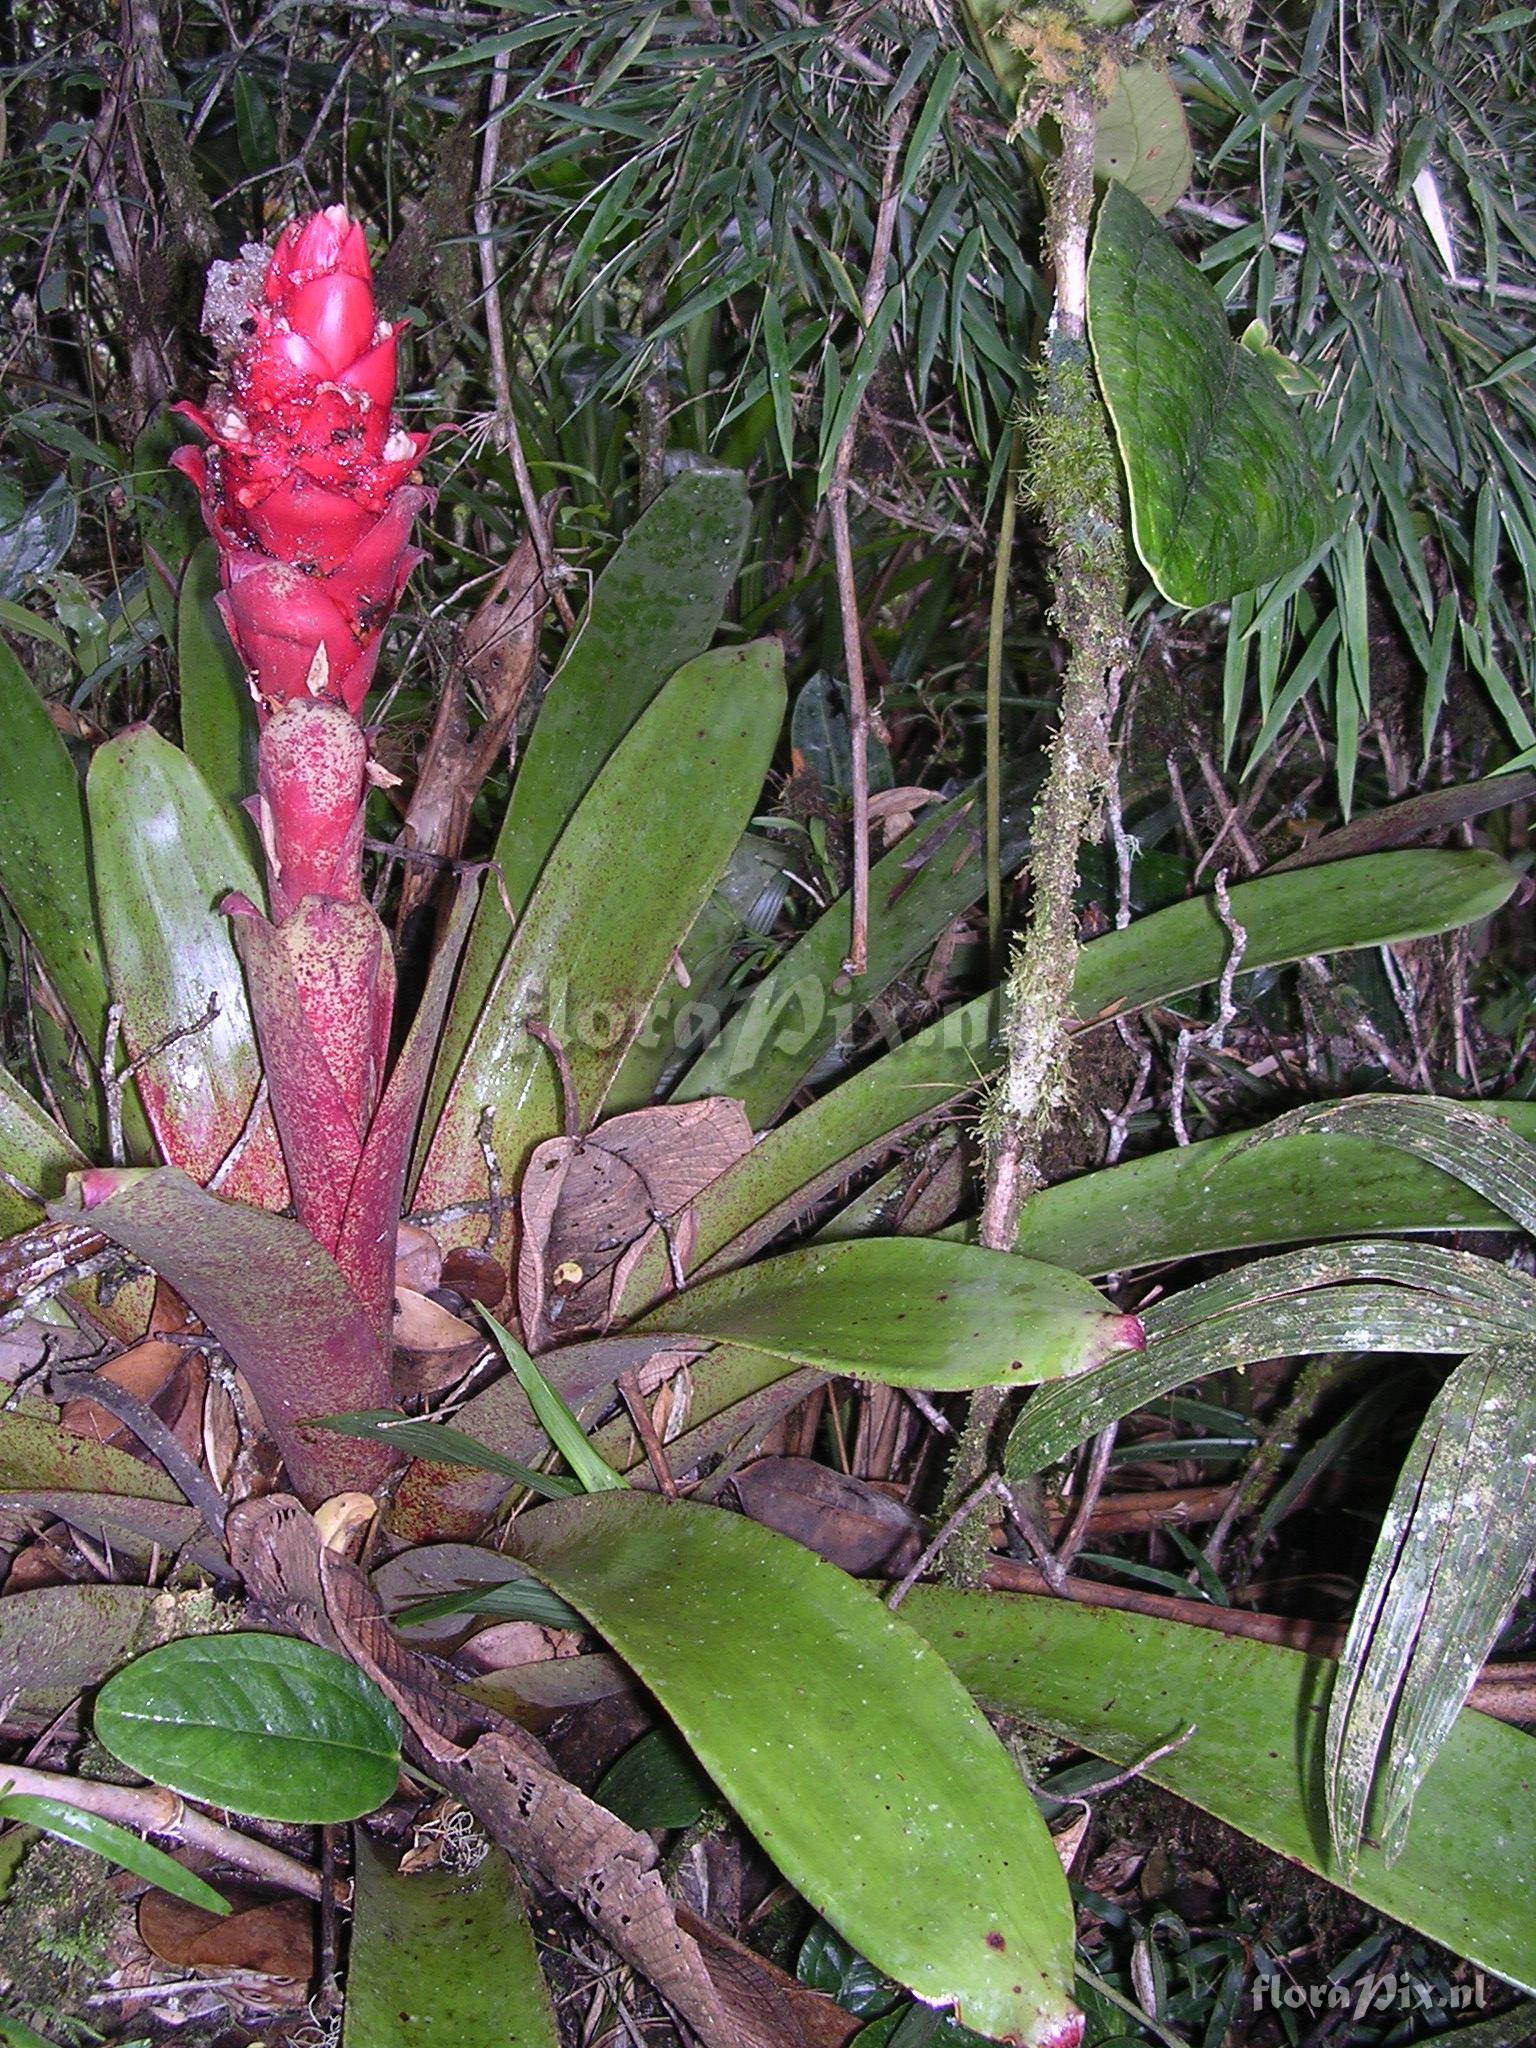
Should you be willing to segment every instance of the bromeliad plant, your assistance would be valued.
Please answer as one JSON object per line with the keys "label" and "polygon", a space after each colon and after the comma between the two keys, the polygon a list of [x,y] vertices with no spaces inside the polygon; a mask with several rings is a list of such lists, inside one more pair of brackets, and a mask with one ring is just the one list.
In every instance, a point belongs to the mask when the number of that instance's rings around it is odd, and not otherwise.
{"label": "bromeliad plant", "polygon": [[[565,1438],[569,1466],[596,1496],[534,1509],[514,1525],[523,1559],[640,1673],[783,1872],[877,1967],[984,2033],[1024,2044],[1075,2044],[1070,1903],[1054,1850],[1015,1770],[943,1660],[863,1589],[742,1516],[644,1496],[673,1482],[722,1481],[775,1420],[834,1375],[934,1390],[1121,1382],[1144,1331],[1079,1276],[1126,1263],[1082,1248],[1100,1177],[1024,1205],[1017,1252],[899,1233],[875,1189],[828,1219],[833,1192],[970,1093],[999,1060],[997,997],[985,993],[862,1066],[851,1056],[860,1015],[984,888],[970,791],[948,802],[874,868],[870,970],[850,995],[839,986],[848,911],[836,902],[745,992],[732,985],[732,952],[776,854],[752,825],[784,717],[782,655],[770,642],[712,647],[747,532],[741,479],[703,468],[676,481],[625,537],[560,660],[517,777],[485,887],[460,869],[416,1014],[397,1031],[390,937],[363,889],[364,812],[374,768],[362,715],[385,624],[410,575],[425,437],[393,421],[395,335],[375,321],[363,234],[336,208],[285,231],[273,257],[219,272],[211,312],[221,377],[184,455],[216,550],[180,587],[184,750],[140,726],[96,750],[84,790],[19,662],[0,656],[0,742],[24,771],[0,880],[43,989],[34,1094],[0,1079],[0,1207],[9,1291],[33,1316],[62,1319],[61,1299],[121,1348],[192,1313],[242,1373],[296,1495],[313,1509],[346,1490],[376,1496],[416,1579],[494,1606],[506,1561],[439,1546],[486,1535],[513,1481],[552,1494],[548,1426],[574,1412],[596,1447]],[[379,1592],[323,1542],[297,1500],[229,1500],[176,1443],[128,1408],[164,1469],[81,1439],[44,1403],[0,1414],[3,1504],[48,1513],[130,1555],[177,1549],[242,1580],[261,1613],[353,1660],[403,1717],[408,1757],[480,1814],[500,1841],[578,1901],[713,2045],[753,2037],[699,1926],[680,1927],[638,1840],[554,1776],[536,1745],[471,1707],[380,1627]],[[1083,947],[1070,993],[1076,1029],[1219,980],[1239,928],[1245,970],[1457,927],[1498,907],[1513,878],[1489,855],[1410,851],[1277,874],[1176,906]],[[248,1635],[114,1678],[100,1731],[144,1771],[189,1794],[231,1803],[198,1754],[199,1714],[316,1766],[301,1687]],[[1102,1682],[1120,1653],[1061,1622],[1049,1653],[1101,1708],[1056,1714],[1106,1751],[1136,1747]],[[408,1416],[484,1351],[477,1331],[433,1297],[445,1283],[501,1315],[510,1369],[442,1420]],[[358,1804],[317,1793],[305,1812],[330,1820],[375,1804],[399,1729],[374,1692],[335,1709],[372,1761]],[[1315,1790],[1292,1770],[1238,1823],[1311,1844]],[[394,1877],[359,1840],[359,1953],[399,1909]],[[917,1627],[984,1694],[969,1625],[934,1596]],[[261,1802],[261,1769],[241,1776],[242,1810],[305,1817]],[[255,752],[254,832],[234,798]],[[98,1677],[124,1661],[122,1638],[99,1644]],[[67,1634],[68,1587],[38,1624]],[[548,2032],[530,1951],[523,1994]],[[1487,1955],[1518,1975],[1518,1935]],[[213,582],[233,650],[210,629]],[[124,1281],[119,1254],[162,1282]],[[776,1250],[814,1217],[820,1236]]]}

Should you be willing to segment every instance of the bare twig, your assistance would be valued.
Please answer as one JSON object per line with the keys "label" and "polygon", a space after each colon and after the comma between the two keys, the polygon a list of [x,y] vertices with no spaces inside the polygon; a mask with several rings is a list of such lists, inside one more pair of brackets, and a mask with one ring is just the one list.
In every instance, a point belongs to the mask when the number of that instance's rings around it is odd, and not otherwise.
{"label": "bare twig", "polygon": [[666,1499],[674,1501],[680,1498],[680,1491],[671,1469],[634,1369],[629,1368],[616,1375],[615,1385],[625,1405],[659,1490]]}
{"label": "bare twig", "polygon": [[167,1425],[143,1400],[98,1372],[56,1374],[50,1384],[57,1400],[83,1399],[94,1402],[130,1430],[154,1456],[215,1534],[223,1531],[228,1506],[209,1475],[190,1456]]}
{"label": "bare twig", "polygon": [[994,1475],[989,1474],[961,1501],[924,1548],[911,1567],[888,1593],[885,1603],[888,1609],[895,1610],[933,1562],[987,1499],[1002,1492],[1002,1482]]}
{"label": "bare twig", "polygon": [[538,1019],[526,1019],[524,1030],[546,1048],[555,1064],[562,1095],[564,1135],[567,1139],[578,1139],[581,1134],[581,1117],[579,1101],[568,1057],[560,1040],[551,1028]]}
{"label": "bare twig", "polygon": [[[868,764],[869,709],[848,507],[849,481],[863,404],[855,403],[837,449],[827,493],[849,694],[852,797],[852,867],[850,943],[842,971],[851,978],[861,977],[867,970],[869,898],[869,809]],[[868,275],[861,303],[861,322],[867,334],[884,297],[899,198],[898,179],[902,146],[911,118],[910,93],[892,110]]]}
{"label": "bare twig", "polygon": [[496,404],[496,436],[510,460],[527,531],[533,545],[544,584],[568,633],[574,631],[575,618],[563,589],[563,570],[555,560],[519,435],[512,399],[512,383],[501,308],[494,238],[494,199],[502,120],[508,92],[510,53],[501,49],[493,58],[478,188],[473,217],[484,305],[488,352]]}
{"label": "bare twig", "polygon": [[233,1864],[270,1883],[315,1901],[321,1897],[321,1877],[309,1866],[263,1842],[250,1839],[208,1817],[169,1790],[155,1786],[131,1787],[0,1763],[0,1786],[19,1795],[50,1798],[142,1833],[178,1841],[223,1863]]}

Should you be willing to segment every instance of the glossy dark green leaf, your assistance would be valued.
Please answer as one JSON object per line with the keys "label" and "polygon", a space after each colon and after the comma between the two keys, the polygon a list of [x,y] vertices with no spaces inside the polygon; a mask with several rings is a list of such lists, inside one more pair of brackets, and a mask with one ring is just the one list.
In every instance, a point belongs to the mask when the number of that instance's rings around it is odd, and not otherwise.
{"label": "glossy dark green leaf", "polygon": [[8,646],[0,640],[0,755],[6,775],[5,828],[0,835],[0,884],[94,1060],[101,1057],[107,1009],[104,956],[92,892],[85,808],[79,775],[30,678]]}
{"label": "glossy dark green leaf", "polygon": [[493,1847],[471,1872],[436,1870],[401,1876],[391,1852],[358,1828],[353,1833],[355,1885],[353,1925],[342,2048],[543,2048],[558,2048],[555,2021],[518,1880],[505,1853]]}
{"label": "glossy dark green leaf", "polygon": [[102,1856],[166,1892],[204,1910],[225,1916],[231,1908],[217,1891],[170,1856],[114,1822],[50,1796],[7,1792],[4,1766],[0,1764],[0,1819],[17,1821]]}
{"label": "glossy dark green leaf", "polygon": [[689,928],[724,868],[761,791],[783,715],[782,651],[775,641],[707,653],[677,672],[646,707],[587,791],[541,875],[478,1018],[434,1132],[415,1199],[418,1207],[463,1201],[484,1182],[487,1142],[510,1182],[535,1145],[565,1128],[561,1089],[551,1049],[526,1031],[527,1020],[541,1018],[563,1048],[583,1125],[595,1120],[627,1049]]}
{"label": "glossy dark green leaf", "polygon": [[602,1775],[595,1794],[599,1802],[635,1829],[672,1829],[692,1827],[717,1800],[715,1789],[680,1738],[670,1728],[656,1728],[632,1743]]}
{"label": "glossy dark green leaf", "polygon": [[901,1608],[982,1703],[1044,1725],[1095,1754],[1129,1766],[1194,1725],[1188,1741],[1144,1768],[1142,1775],[1525,1990],[1536,1988],[1536,1933],[1529,1846],[1536,1833],[1536,1740],[1473,1711],[1463,1711],[1421,1789],[1409,1844],[1395,1866],[1370,1846],[1349,1881],[1330,1847],[1324,1786],[1323,1725],[1334,1665],[1291,1650],[1181,1623],[1062,1601],[920,1586]]}
{"label": "glossy dark green leaf", "polygon": [[932,2003],[955,2003],[967,2023],[990,2035],[1040,2045],[1062,2031],[1071,2008],[1072,1916],[1060,1863],[1028,1790],[997,1739],[957,1685],[871,1592],[799,1546],[736,1515],[632,1492],[543,1507],[517,1524],[519,1552],[530,1568],[583,1612],[653,1691],[715,1782],[786,1878],[871,1961]]}
{"label": "glossy dark green leaf", "polygon": [[[165,1162],[182,1168],[202,1184],[211,1179],[245,1129],[262,1075],[244,977],[219,901],[232,889],[259,903],[264,895],[261,877],[247,849],[190,758],[146,725],[138,725],[96,751],[87,783],[97,882],[114,999],[120,1008],[127,1051],[136,1059],[163,1046],[136,1076],[140,1094]],[[231,1198],[282,1203],[287,1186],[270,1117],[263,1117],[222,1189]]]}
{"label": "glossy dark green leaf", "polygon": [[502,886],[484,891],[467,946],[456,997],[444,1034],[444,1054],[427,1107],[434,1116],[485,1002],[511,935],[512,920],[520,918],[548,857],[603,766],[669,677],[711,645],[740,566],[751,519],[744,479],[734,471],[700,468],[680,475],[640,517],[597,580],[586,615],[550,686],[519,770],[494,855]]}
{"label": "glossy dark green leaf", "polygon": [[[1506,1214],[1451,1173],[1370,1136],[1310,1130],[1253,1145],[1246,1134],[1194,1142],[1062,1182],[1027,1199],[1021,1210],[1017,1243],[1021,1252],[1089,1275],[1224,1251],[1321,1238],[1464,1229],[1507,1231],[1516,1227]],[[1536,1103],[1458,1104],[1464,1113],[1496,1117],[1529,1142],[1536,1142]]]}
{"label": "glossy dark green leaf", "polygon": [[240,661],[214,603],[219,586],[216,548],[210,540],[197,547],[187,564],[176,617],[181,727],[183,746],[209,788],[236,822],[236,834],[248,845],[251,823],[240,807],[255,790],[258,734],[255,704]]}
{"label": "glossy dark green leaf", "polygon": [[1062,1269],[974,1246],[919,1239],[871,1239],[805,1247],[693,1286],[651,1313],[641,1327],[727,1340],[815,1367],[881,1382],[948,1390],[1035,1382],[1088,1370],[1141,1337],[1136,1319],[1117,1313],[1086,1281]]}
{"label": "glossy dark green leaf", "polygon": [[[694,1267],[705,1270],[724,1253],[733,1258],[757,1246],[849,1171],[977,1085],[996,1065],[995,998],[988,995],[941,1018],[773,1130],[698,1199]],[[1289,872],[1234,886],[1229,899],[1248,940],[1243,965],[1253,970],[1320,953],[1391,943],[1473,922],[1499,908],[1515,885],[1514,871],[1491,854],[1411,851],[1366,856],[1322,868]],[[1230,942],[1211,898],[1201,897],[1169,907],[1087,944],[1080,954],[1072,1001],[1082,1026],[1218,980]],[[664,1259],[641,1261],[624,1300],[631,1311],[668,1285]],[[1311,876],[1311,890],[1293,887]]]}
{"label": "glossy dark green leaf", "polygon": [[1354,1612],[1330,1703],[1326,1754],[1331,1836],[1343,1866],[1353,1868],[1368,1822],[1390,1861],[1402,1854],[1417,1794],[1536,1563],[1536,1344],[1493,1345],[1464,1359],[1433,1400],[1398,1477]]}
{"label": "glossy dark green leaf", "polygon": [[94,1727],[105,1747],[132,1770],[181,1794],[259,1818],[314,1824],[353,1819],[380,1805],[394,1790],[399,1764],[400,1724],[395,1710],[369,1678],[342,1656],[294,1638],[255,1632],[181,1638],[135,1660],[106,1683],[95,1702]]}
{"label": "glossy dark green leaf", "polygon": [[1232,339],[1220,300],[1144,205],[1122,186],[1111,184],[1098,214],[1088,272],[1088,323],[1099,380],[1124,462],[1136,549],[1165,597],[1190,609],[1214,604],[1281,576],[1321,548],[1335,517],[1297,412],[1263,362]]}

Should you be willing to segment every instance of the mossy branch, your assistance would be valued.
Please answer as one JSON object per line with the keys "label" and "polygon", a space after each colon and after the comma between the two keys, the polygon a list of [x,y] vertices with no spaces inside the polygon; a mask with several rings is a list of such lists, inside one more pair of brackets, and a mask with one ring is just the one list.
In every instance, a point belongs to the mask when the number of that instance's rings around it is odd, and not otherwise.
{"label": "mossy branch", "polygon": [[1098,828],[1102,797],[1111,771],[1109,735],[1115,691],[1124,662],[1126,570],[1118,469],[1090,362],[1086,337],[1086,277],[1097,101],[1092,91],[1073,87],[1056,101],[1064,147],[1051,172],[1046,234],[1056,278],[1056,306],[1036,400],[1025,421],[1023,488],[1042,516],[1055,561],[1055,620],[1068,645],[1061,718],[1033,822],[1032,889],[1028,921],[1005,985],[1002,1033],[1006,1064],[984,1107],[982,1127],[991,1148],[981,1241],[997,1250],[1013,1247],[1020,1199],[1040,1182],[1039,1155],[1045,1132],[1065,1094],[1070,1000],[1079,944],[1074,900],[1080,844]]}

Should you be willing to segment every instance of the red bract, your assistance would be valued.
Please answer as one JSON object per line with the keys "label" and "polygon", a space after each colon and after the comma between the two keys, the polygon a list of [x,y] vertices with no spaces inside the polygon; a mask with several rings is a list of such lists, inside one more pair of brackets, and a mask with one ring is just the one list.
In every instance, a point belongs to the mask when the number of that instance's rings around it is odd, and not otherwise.
{"label": "red bract", "polygon": [[420,554],[409,545],[410,527],[432,495],[410,479],[431,436],[403,430],[391,413],[396,373],[396,328],[376,318],[369,259],[361,228],[335,206],[284,229],[259,281],[251,259],[214,267],[205,322],[220,351],[222,376],[205,407],[178,408],[207,434],[209,447],[181,449],[173,459],[199,487],[206,522],[220,549],[223,614],[259,699],[267,708],[305,696],[327,698],[358,714],[372,678],[382,631]]}

